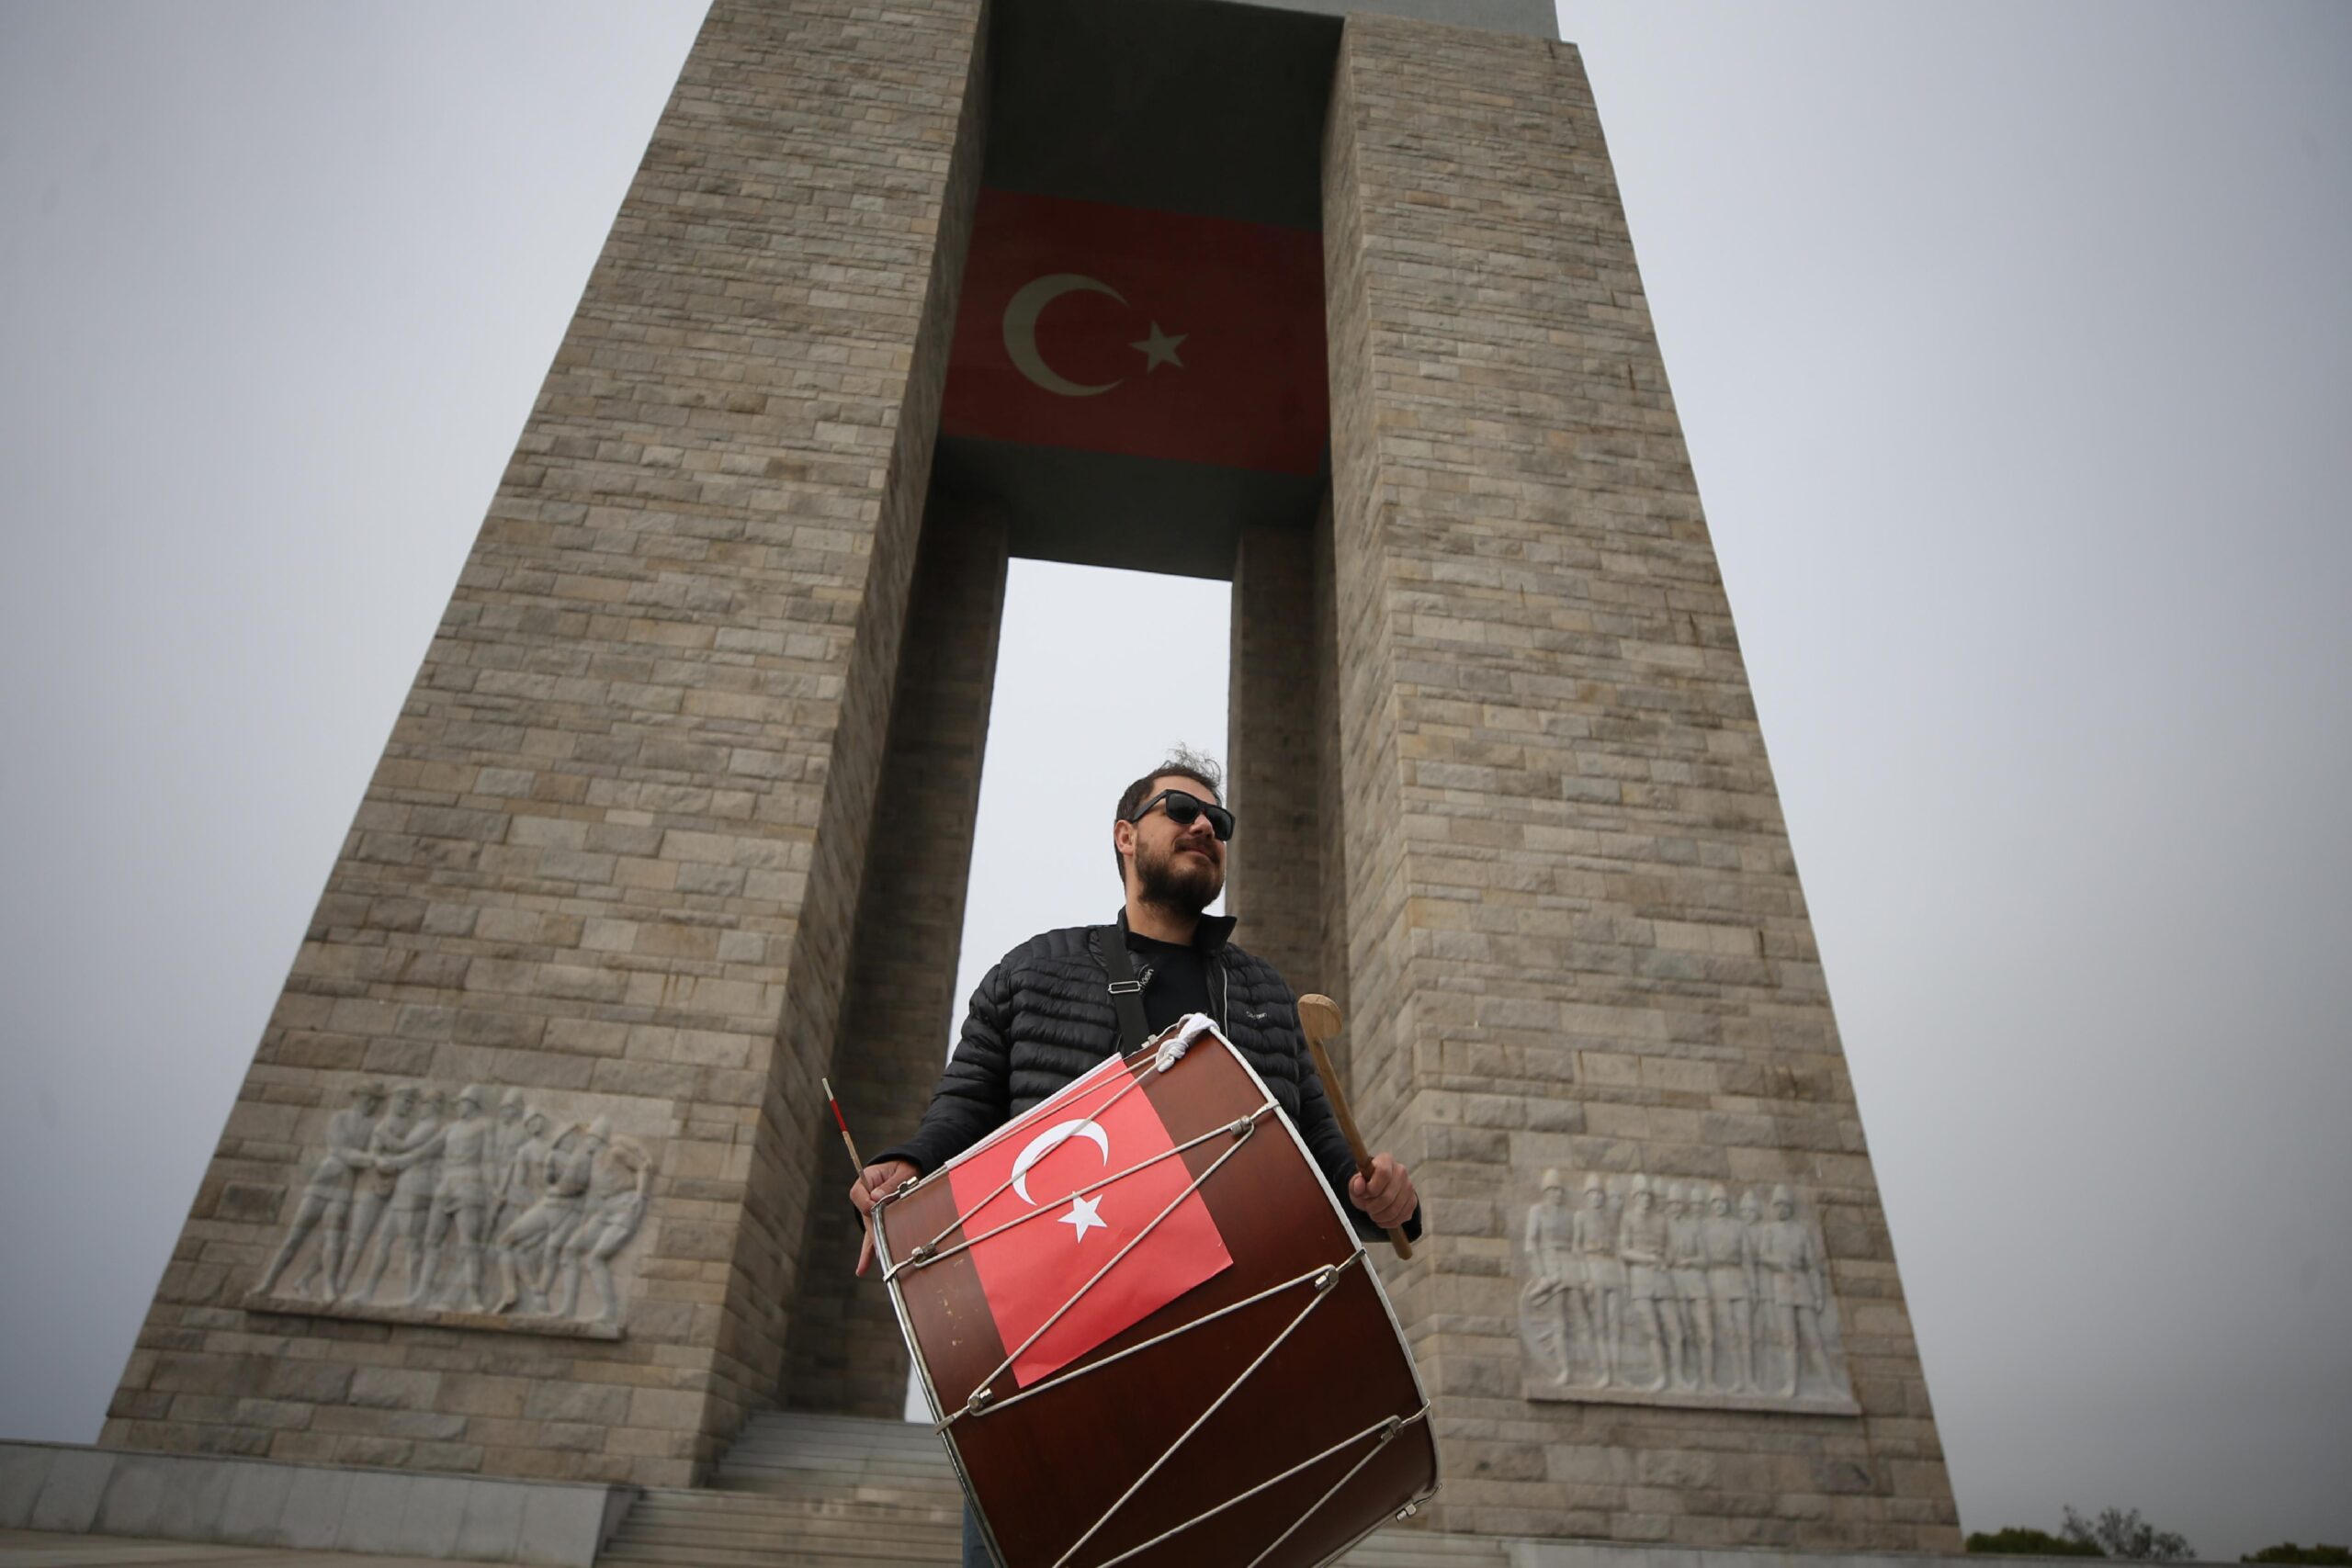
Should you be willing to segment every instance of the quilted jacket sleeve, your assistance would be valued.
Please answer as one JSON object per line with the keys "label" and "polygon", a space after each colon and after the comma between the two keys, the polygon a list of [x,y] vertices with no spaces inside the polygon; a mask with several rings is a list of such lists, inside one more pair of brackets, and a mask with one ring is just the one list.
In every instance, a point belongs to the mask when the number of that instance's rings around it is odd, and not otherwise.
{"label": "quilted jacket sleeve", "polygon": [[1013,992],[1012,954],[988,972],[971,997],[960,1036],[916,1134],[875,1157],[874,1164],[903,1158],[927,1175],[1010,1119],[1009,1018]]}

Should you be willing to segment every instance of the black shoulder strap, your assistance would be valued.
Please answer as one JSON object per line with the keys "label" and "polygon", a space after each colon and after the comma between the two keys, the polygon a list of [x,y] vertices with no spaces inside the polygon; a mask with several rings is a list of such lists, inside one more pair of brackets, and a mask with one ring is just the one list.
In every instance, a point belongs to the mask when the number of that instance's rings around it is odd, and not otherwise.
{"label": "black shoulder strap", "polygon": [[1123,908],[1114,926],[1101,929],[1103,963],[1109,977],[1109,992],[1119,1021],[1120,1054],[1126,1055],[1140,1047],[1150,1032],[1141,997],[1143,983],[1137,978],[1125,942],[1127,928]]}

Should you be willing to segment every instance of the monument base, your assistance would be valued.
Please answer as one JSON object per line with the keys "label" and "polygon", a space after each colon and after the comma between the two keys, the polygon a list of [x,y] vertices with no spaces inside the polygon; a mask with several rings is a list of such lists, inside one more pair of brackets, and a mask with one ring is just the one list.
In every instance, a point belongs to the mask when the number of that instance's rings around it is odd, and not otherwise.
{"label": "monument base", "polygon": [[73,1445],[0,1441],[0,1529],[537,1565],[541,1568],[591,1568],[639,1493],[629,1486],[456,1476],[246,1458],[95,1449]]}
{"label": "monument base", "polygon": [[615,1322],[566,1318],[550,1315],[520,1315],[417,1306],[312,1301],[249,1292],[239,1303],[241,1309],[252,1314],[340,1319],[353,1321],[424,1325],[475,1331],[616,1342],[625,1337],[622,1325]]}
{"label": "monument base", "polygon": [[1530,1381],[1521,1385],[1521,1398],[1535,1402],[1577,1403],[1845,1416],[1859,1416],[1860,1405],[1849,1398],[1833,1395],[1784,1395],[1758,1392],[1714,1392],[1669,1388],[1664,1390]]}

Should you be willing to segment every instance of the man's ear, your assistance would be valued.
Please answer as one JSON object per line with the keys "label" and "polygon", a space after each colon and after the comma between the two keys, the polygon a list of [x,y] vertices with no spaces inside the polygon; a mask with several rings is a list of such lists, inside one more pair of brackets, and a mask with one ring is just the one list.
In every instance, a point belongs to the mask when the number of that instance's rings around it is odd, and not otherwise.
{"label": "man's ear", "polygon": [[1137,829],[1134,823],[1125,818],[1114,819],[1113,827],[1114,849],[1124,857],[1132,856],[1136,849]]}

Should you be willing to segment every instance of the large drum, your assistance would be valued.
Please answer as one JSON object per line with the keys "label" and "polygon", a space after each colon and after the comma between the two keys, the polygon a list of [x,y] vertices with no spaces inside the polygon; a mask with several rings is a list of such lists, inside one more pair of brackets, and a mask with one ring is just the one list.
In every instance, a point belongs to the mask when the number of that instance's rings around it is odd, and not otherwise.
{"label": "large drum", "polygon": [[1103,1065],[876,1209],[878,1253],[932,1409],[978,1517],[1006,1568],[1303,1568],[1326,1562],[1434,1493],[1438,1474],[1427,1399],[1367,1255],[1294,1129],[1250,1066],[1211,1028],[1178,1057],[1172,1045]]}

